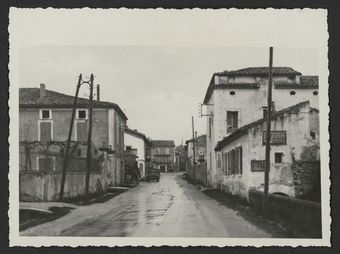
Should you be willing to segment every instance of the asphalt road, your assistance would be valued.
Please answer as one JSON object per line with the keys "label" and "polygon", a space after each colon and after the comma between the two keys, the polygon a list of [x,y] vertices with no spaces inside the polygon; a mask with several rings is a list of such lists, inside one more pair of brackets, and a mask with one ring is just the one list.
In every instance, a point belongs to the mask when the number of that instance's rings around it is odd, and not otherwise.
{"label": "asphalt road", "polygon": [[111,208],[103,214],[83,221],[65,229],[60,234],[64,236],[126,236],[161,237],[236,237],[240,238],[249,237],[255,238],[268,237],[273,237],[269,232],[264,230],[243,217],[235,210],[219,203],[219,202],[209,197],[192,185],[183,180],[180,174],[171,173],[161,175],[160,182],[146,182],[106,202],[106,205],[112,205],[112,210]]}

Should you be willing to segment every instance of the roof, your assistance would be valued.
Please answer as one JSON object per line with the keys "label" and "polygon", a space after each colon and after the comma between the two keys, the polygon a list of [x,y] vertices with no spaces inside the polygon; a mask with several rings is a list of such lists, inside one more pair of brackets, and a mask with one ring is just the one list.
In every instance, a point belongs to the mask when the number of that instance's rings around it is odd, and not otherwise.
{"label": "roof", "polygon": [[[263,118],[256,121],[250,123],[241,127],[231,134],[225,137],[220,141],[216,144],[215,151],[219,151],[220,150],[226,145],[234,141],[240,137],[241,137],[247,133],[249,129],[266,121],[266,118]],[[309,105],[309,101],[304,101],[302,102],[284,109],[276,112],[272,114],[271,119],[272,120],[279,116],[285,114],[283,113],[288,113],[296,110],[307,105]]]}
{"label": "roof", "polygon": [[[241,69],[237,70],[227,71],[225,71],[218,74],[225,75],[230,75],[234,76],[241,75],[269,75],[269,67],[249,67]],[[301,75],[301,73],[297,71],[290,67],[272,67],[272,74],[275,75]]]}
{"label": "roof", "polygon": [[194,141],[196,145],[201,146],[206,146],[206,141],[207,135],[205,134],[203,135],[201,135],[193,139],[190,139],[185,142],[187,145],[189,142],[193,142]]}
{"label": "roof", "polygon": [[278,89],[292,88],[294,89],[309,88],[313,88],[318,89],[319,85],[319,80],[318,76],[300,76],[300,82],[299,84],[295,82],[294,83],[280,82],[274,82],[274,87]]}
{"label": "roof", "polygon": [[152,140],[151,142],[152,146],[159,147],[174,147],[175,145],[174,141],[172,140]]}
{"label": "roof", "polygon": [[[45,96],[40,98],[40,88],[19,88],[19,108],[40,108],[44,107],[53,108],[73,108],[74,98],[76,97],[68,95],[45,89]],[[125,120],[129,119],[128,118],[117,104],[110,102],[99,101],[93,100],[93,108],[112,108]],[[89,99],[82,98],[78,98],[77,104],[79,108],[85,108],[89,107]]]}
{"label": "roof", "polygon": [[142,133],[137,131],[136,129],[134,130],[127,127],[123,130],[127,133],[132,135],[137,136],[143,139],[145,141],[143,142],[148,142],[148,140],[146,136],[144,136],[146,135]]}
{"label": "roof", "polygon": [[[203,101],[204,104],[207,104],[212,94],[215,89],[259,89],[259,83],[229,83],[215,84],[214,79],[215,76],[225,76],[232,75],[230,76],[258,75],[262,76],[265,75],[269,75],[269,67],[250,67],[242,69],[229,71],[218,72],[213,74],[206,92],[205,97]],[[300,75],[300,83],[274,82],[274,88],[279,89],[285,89],[289,88],[296,89],[304,89],[302,88],[317,89],[318,87],[318,76],[304,76],[299,72],[290,67],[273,67],[272,71],[274,76],[281,75]]]}

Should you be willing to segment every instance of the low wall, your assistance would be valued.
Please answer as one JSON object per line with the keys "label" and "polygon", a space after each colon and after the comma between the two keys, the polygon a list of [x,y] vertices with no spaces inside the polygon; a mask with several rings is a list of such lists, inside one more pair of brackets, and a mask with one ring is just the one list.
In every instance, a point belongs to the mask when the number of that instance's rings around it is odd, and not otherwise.
{"label": "low wall", "polygon": [[[57,201],[59,198],[59,194],[61,182],[61,172],[21,172],[20,175],[20,201]],[[69,198],[84,195],[85,191],[85,182],[86,172],[67,172],[66,177],[64,193],[64,198]],[[92,193],[101,191],[105,191],[104,190],[106,186],[102,184],[102,177],[101,173],[91,173],[90,176],[89,192]]]}
{"label": "low wall", "polygon": [[[294,237],[321,238],[321,207],[320,203],[277,195],[273,194],[268,195],[266,210],[266,216],[278,222],[285,227],[290,230]],[[263,192],[258,191],[250,189],[249,192],[249,204],[259,211],[262,211]]]}
{"label": "low wall", "polygon": [[195,181],[205,186],[206,186],[207,182],[207,164],[206,162],[200,163],[195,165],[195,172],[191,161],[189,160],[188,159],[187,168],[187,178],[188,176],[190,180]]}

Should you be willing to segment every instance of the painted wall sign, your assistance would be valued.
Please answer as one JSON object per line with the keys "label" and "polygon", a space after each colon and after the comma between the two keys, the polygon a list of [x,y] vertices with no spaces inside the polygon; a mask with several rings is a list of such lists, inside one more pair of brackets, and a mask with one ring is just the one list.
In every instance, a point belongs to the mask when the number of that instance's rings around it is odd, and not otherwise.
{"label": "painted wall sign", "polygon": [[251,160],[251,171],[254,172],[261,172],[265,170],[265,160]]}
{"label": "painted wall sign", "polygon": [[[287,142],[286,131],[271,131],[270,134],[271,132],[270,144],[273,145],[286,145]],[[266,144],[267,132],[265,131],[263,131],[262,140],[263,145],[265,145]]]}

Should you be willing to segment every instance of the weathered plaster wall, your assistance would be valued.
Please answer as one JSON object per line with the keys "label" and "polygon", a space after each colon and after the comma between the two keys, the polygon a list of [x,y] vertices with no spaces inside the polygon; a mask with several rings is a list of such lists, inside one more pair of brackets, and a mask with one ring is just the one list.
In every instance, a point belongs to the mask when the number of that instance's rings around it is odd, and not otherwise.
{"label": "weathered plaster wall", "polygon": [[125,146],[131,146],[136,149],[137,149],[137,154],[138,158],[137,159],[138,165],[142,164],[142,166],[141,177],[145,177],[145,146],[144,139],[130,134],[125,132],[124,135]]}

